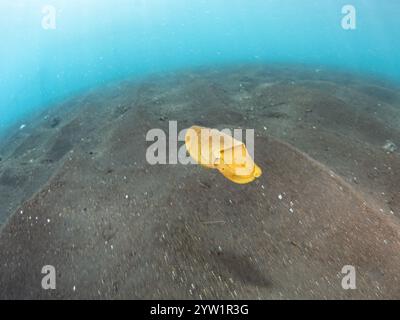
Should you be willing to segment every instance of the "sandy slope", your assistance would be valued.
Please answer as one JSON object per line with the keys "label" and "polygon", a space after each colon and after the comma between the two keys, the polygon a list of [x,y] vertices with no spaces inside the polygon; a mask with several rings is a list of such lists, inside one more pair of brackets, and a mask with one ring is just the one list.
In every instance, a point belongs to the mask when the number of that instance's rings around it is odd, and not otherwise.
{"label": "sandy slope", "polygon": [[[400,101],[398,89],[377,80],[300,67],[274,66],[243,66],[227,70],[201,70],[155,77],[139,83],[124,82],[72,99],[36,120],[5,142],[6,148],[0,149],[0,217],[4,223],[0,235],[0,298],[324,298],[399,298],[400,244],[399,224],[400,200],[400,157],[398,153],[387,153],[381,148],[388,139],[400,145]],[[147,130],[154,128],[168,128],[168,120],[177,120],[181,129],[197,124],[220,128],[256,128],[256,161],[266,172],[257,182],[244,186],[234,185],[216,173],[194,166],[150,166],[145,159]],[[44,292],[40,286],[42,265],[53,264],[57,270],[57,291]],[[345,264],[357,267],[357,291],[346,291],[341,288],[341,269]],[[22,200],[27,200],[20,209],[16,207]]]}

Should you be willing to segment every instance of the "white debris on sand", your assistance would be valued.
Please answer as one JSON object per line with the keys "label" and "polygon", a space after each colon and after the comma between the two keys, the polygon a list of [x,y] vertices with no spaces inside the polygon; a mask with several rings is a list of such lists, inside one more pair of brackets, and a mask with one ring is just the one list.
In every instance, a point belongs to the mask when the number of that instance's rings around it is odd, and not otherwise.
{"label": "white debris on sand", "polygon": [[22,130],[26,127],[26,124],[22,124],[19,129]]}
{"label": "white debris on sand", "polygon": [[384,144],[383,148],[386,152],[391,153],[396,152],[398,148],[396,145],[396,144],[389,140],[387,140],[385,146]]}

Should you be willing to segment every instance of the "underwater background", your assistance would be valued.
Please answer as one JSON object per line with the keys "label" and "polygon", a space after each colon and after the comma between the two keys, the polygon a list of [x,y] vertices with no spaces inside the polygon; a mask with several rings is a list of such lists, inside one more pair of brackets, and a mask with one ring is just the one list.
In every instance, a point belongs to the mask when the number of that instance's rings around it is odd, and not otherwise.
{"label": "underwater background", "polygon": [[[252,0],[199,0],[195,1],[181,0],[46,0],[1,0],[0,5],[0,131],[20,121],[21,117],[88,88],[98,86],[113,80],[135,77],[153,73],[199,66],[208,66],[241,63],[254,63],[275,62],[320,65],[351,71],[370,73],[398,81],[400,77],[400,43],[398,39],[400,2],[396,0],[341,1],[337,0]],[[341,27],[342,7],[347,4],[355,6],[357,10],[357,29],[345,30]],[[56,7],[56,30],[44,30],[41,25],[44,14],[42,10],[47,4]]]}
{"label": "underwater background", "polygon": [[[398,40],[400,4],[399,0],[206,0],[0,0],[0,299],[400,299],[400,44]],[[218,161],[211,168],[174,160],[186,155],[196,161],[195,140],[174,138],[185,129],[246,129],[246,150],[253,154],[243,165],[238,156],[232,165],[225,163],[225,148],[207,148]],[[43,279],[47,267],[52,267],[56,282],[52,291]],[[356,273],[356,283],[346,282],[348,266]],[[257,166],[249,175],[237,170],[255,162]],[[218,130],[205,130],[213,136],[219,136]],[[207,143],[210,134],[199,142]]]}

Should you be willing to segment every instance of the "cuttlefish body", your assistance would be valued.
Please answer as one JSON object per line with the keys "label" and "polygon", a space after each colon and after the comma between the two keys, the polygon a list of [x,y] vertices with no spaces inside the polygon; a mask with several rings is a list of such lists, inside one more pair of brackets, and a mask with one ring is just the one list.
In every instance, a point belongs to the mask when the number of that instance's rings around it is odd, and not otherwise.
{"label": "cuttlefish body", "polygon": [[238,184],[246,184],[251,182],[262,175],[262,170],[254,162],[243,142],[239,141],[228,135],[215,129],[211,129],[197,126],[193,126],[187,130],[185,138],[185,145],[190,155],[196,162],[204,167],[212,169],[217,169],[224,176],[228,179]]}

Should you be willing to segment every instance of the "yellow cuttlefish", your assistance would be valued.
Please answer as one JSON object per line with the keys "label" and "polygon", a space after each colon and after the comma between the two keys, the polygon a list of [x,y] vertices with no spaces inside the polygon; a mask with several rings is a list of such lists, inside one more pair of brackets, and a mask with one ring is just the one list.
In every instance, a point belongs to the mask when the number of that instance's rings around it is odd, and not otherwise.
{"label": "yellow cuttlefish", "polygon": [[199,164],[207,168],[216,169],[226,178],[238,184],[246,184],[251,182],[262,175],[262,170],[254,162],[243,142],[237,140],[229,135],[214,129],[204,128],[206,127],[193,126],[187,130],[185,137],[185,145],[191,157]]}

